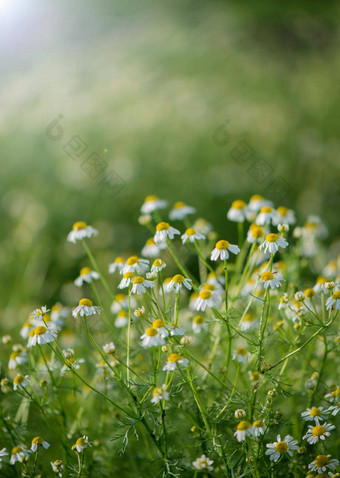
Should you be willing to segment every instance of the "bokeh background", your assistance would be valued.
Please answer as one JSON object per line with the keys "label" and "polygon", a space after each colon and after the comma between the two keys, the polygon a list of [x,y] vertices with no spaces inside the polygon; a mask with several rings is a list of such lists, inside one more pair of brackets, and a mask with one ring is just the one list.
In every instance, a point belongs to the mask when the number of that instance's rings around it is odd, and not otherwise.
{"label": "bokeh background", "polygon": [[[53,303],[57,299],[66,299],[63,284],[75,278],[83,259],[81,247],[68,244],[65,238],[75,221],[83,220],[99,228],[101,233],[93,246],[105,252],[105,260],[113,259],[118,252],[140,248],[148,235],[138,223],[139,208],[146,194],[155,194],[172,202],[182,200],[192,205],[222,233],[233,239],[237,237],[234,226],[226,221],[226,212],[232,200],[260,193],[282,205],[294,208],[300,221],[304,221],[308,214],[319,214],[330,229],[330,244],[338,235],[339,162],[338,115],[340,99],[339,83],[340,71],[339,40],[340,2],[281,2],[173,0],[169,1],[87,0],[48,2],[41,0],[0,0],[1,77],[0,140],[1,161],[0,310],[4,332],[14,321],[23,322],[23,308]],[[73,160],[68,153],[78,138],[87,150]],[[59,117],[59,128],[50,124]],[[92,153],[91,166],[84,161]]]}

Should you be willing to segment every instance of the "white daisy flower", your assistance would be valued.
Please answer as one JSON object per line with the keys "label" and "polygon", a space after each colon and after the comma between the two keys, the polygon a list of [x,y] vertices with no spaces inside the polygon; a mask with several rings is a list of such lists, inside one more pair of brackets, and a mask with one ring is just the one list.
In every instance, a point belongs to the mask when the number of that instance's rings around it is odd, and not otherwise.
{"label": "white daisy flower", "polygon": [[100,315],[102,310],[102,308],[98,306],[93,306],[93,302],[90,299],[84,298],[79,301],[79,303],[77,307],[73,309],[72,313],[73,317],[78,318],[79,315],[81,317],[94,315],[96,314]]}
{"label": "white daisy flower", "polygon": [[187,205],[183,202],[176,202],[173,207],[169,214],[169,218],[172,220],[181,220],[188,216],[190,214],[194,214],[196,211],[196,209],[192,207]]}
{"label": "white daisy flower", "polygon": [[256,437],[258,437],[264,434],[265,430],[265,426],[264,422],[260,419],[255,421],[254,421],[252,425],[252,435]]}
{"label": "white daisy flower", "polygon": [[22,338],[27,339],[29,335],[29,333],[34,327],[35,326],[31,323],[29,322],[25,322],[23,326],[20,331],[20,334]]}
{"label": "white daisy flower", "polygon": [[2,457],[10,455],[9,454],[6,450],[6,448],[4,448],[0,450],[0,464],[2,461]]}
{"label": "white daisy flower", "polygon": [[239,443],[246,440],[247,436],[251,436],[252,434],[252,428],[251,423],[245,420],[239,422],[236,428],[234,435]]}
{"label": "white daisy flower", "polygon": [[124,258],[119,256],[120,257],[117,257],[113,263],[109,264],[108,271],[110,274],[114,274],[117,271],[121,272],[124,266],[125,262]]}
{"label": "white daisy flower", "polygon": [[[122,310],[122,309],[126,309],[126,311],[129,307],[129,298],[127,295],[123,294],[117,294],[114,299],[112,303],[110,308],[111,312],[115,314]],[[136,301],[132,298],[130,298],[131,308],[134,308],[136,305]],[[133,276],[133,274],[131,278],[135,277]],[[132,303],[133,300],[133,305]]]}
{"label": "white daisy flower", "polygon": [[319,425],[321,421],[325,420],[327,412],[328,411],[323,411],[323,407],[314,407],[312,408],[308,408],[303,412],[301,413],[301,417],[306,421],[313,421],[318,425]]}
{"label": "white daisy flower", "polygon": [[179,274],[175,274],[170,281],[167,286],[167,290],[170,291],[174,290],[177,293],[181,290],[183,286],[190,290],[192,289],[191,283],[190,285],[191,279],[186,279],[183,275]]}
{"label": "white daisy flower", "polygon": [[74,449],[79,453],[80,453],[89,446],[92,446],[91,442],[89,442],[88,438],[89,437],[84,435],[84,436],[77,439],[76,443],[72,446],[72,450],[74,450]]}
{"label": "white daisy flower", "polygon": [[39,446],[41,446],[45,449],[48,449],[50,446],[50,444],[40,437],[34,437],[31,444],[31,450],[34,452],[36,452]]}
{"label": "white daisy flower", "polygon": [[63,374],[69,371],[72,369],[78,370],[80,368],[80,364],[85,363],[85,360],[81,358],[82,359],[75,360],[74,357],[74,353],[73,349],[67,349],[62,351],[66,362],[61,369],[61,373]]}
{"label": "white daisy flower", "polygon": [[169,398],[169,394],[166,390],[168,385],[164,384],[160,387],[155,387],[152,392],[152,397],[151,402],[156,404],[163,400],[168,400]]}
{"label": "white daisy flower", "polygon": [[207,329],[206,318],[200,315],[195,316],[192,323],[192,328],[195,334],[196,333],[200,333],[202,330],[206,330]]}
{"label": "white daisy flower", "polygon": [[232,203],[232,204],[227,214],[227,218],[231,221],[236,222],[244,222],[246,218],[247,212],[247,206],[245,202],[241,200],[237,200]]}
{"label": "white daisy flower", "polygon": [[198,218],[195,222],[193,226],[197,231],[205,235],[208,235],[213,229],[213,227],[209,222],[202,218]]}
{"label": "white daisy flower", "polygon": [[43,316],[49,312],[51,310],[44,306],[43,307],[36,309],[31,313],[29,319],[33,321],[41,321],[43,320]]}
{"label": "white daisy flower", "polygon": [[257,225],[262,226],[269,225],[273,219],[274,217],[275,212],[272,207],[268,206],[266,206],[261,208],[260,212],[257,217],[255,221]]}
{"label": "white daisy flower", "polygon": [[173,336],[185,336],[186,332],[185,331],[181,326],[180,328],[177,324],[173,323],[170,323],[167,327],[170,331],[170,335]]}
{"label": "white daisy flower", "polygon": [[335,416],[339,413],[340,409],[340,403],[339,401],[338,405],[334,405],[329,407],[326,411],[326,413],[330,413],[334,416]]}
{"label": "white daisy flower", "polygon": [[238,363],[242,363],[246,364],[248,360],[251,355],[245,348],[241,347],[238,348],[232,352],[232,359],[237,361]]}
{"label": "white daisy flower", "polygon": [[98,231],[91,226],[88,226],[85,222],[81,221],[74,223],[72,231],[68,234],[67,240],[70,242],[75,243],[79,240],[82,240],[86,238],[90,238],[97,235]]}
{"label": "white daisy flower", "polygon": [[284,293],[280,298],[278,309],[278,310],[285,309],[288,307],[289,299],[289,297],[287,293]]}
{"label": "white daisy flower", "polygon": [[211,471],[213,470],[213,466],[210,466],[215,462],[204,454],[199,457],[193,462],[192,463],[193,467],[197,470],[206,470]]}
{"label": "white daisy flower", "polygon": [[59,478],[62,478],[64,469],[64,465],[62,461],[63,460],[55,460],[54,462],[50,462],[53,472],[56,473]]}
{"label": "white daisy flower", "polygon": [[154,287],[154,283],[152,281],[148,280],[141,276],[137,276],[133,279],[132,284],[131,294],[143,294],[145,293],[147,288],[152,288]]}
{"label": "white daisy flower", "polygon": [[286,224],[291,225],[295,223],[296,221],[294,211],[285,207],[278,207],[274,213],[273,221],[273,225],[277,226],[280,224]]}
{"label": "white daisy flower", "polygon": [[327,299],[326,304],[326,308],[327,310],[335,308],[336,310],[340,310],[340,291],[336,291]]}
{"label": "white daisy flower", "polygon": [[229,252],[233,253],[233,254],[237,255],[240,251],[239,247],[237,245],[231,244],[227,241],[223,240],[219,240],[216,244],[211,254],[210,260],[212,261],[216,261],[219,259],[223,260],[223,261],[228,259],[229,257]]}
{"label": "white daisy flower", "polygon": [[116,347],[115,349],[115,344],[112,342],[105,344],[102,348],[104,352],[105,353],[109,355],[113,355],[115,353]]}
{"label": "white daisy flower", "polygon": [[74,282],[74,283],[77,287],[81,287],[82,286],[84,282],[89,284],[94,280],[95,280],[99,279],[99,275],[96,271],[92,271],[90,268],[86,267],[85,267],[80,270],[80,275]]}
{"label": "white daisy flower", "polygon": [[256,243],[260,243],[264,235],[264,231],[263,231],[262,227],[255,224],[251,224],[247,233],[247,241],[252,244],[256,242]]}
{"label": "white daisy flower", "polygon": [[151,268],[151,273],[155,273],[156,274],[165,268],[166,268],[166,264],[162,259],[158,258],[159,259],[155,259]]}
{"label": "white daisy flower", "polygon": [[156,227],[156,234],[155,232],[154,240],[156,244],[161,244],[166,242],[166,241],[168,237],[171,241],[173,239],[175,235],[180,234],[180,231],[176,229],[169,225],[169,223],[164,222],[160,222]]}
{"label": "white daisy flower", "polygon": [[324,425],[319,425],[313,426],[309,425],[307,433],[304,435],[303,439],[307,439],[308,444],[315,444],[320,440],[324,440],[331,435],[330,431],[336,428],[335,427],[334,425],[327,423],[322,424]]}
{"label": "white daisy flower", "polygon": [[149,267],[149,260],[147,259],[140,258],[137,256],[132,256],[127,259],[125,264],[122,270],[121,269],[121,274],[125,274],[131,272],[137,275],[139,275],[145,272]]}
{"label": "white daisy flower", "polygon": [[288,246],[288,242],[282,237],[281,237],[274,233],[271,233],[266,236],[265,240],[259,247],[260,249],[264,249],[264,253],[268,252],[272,254],[278,251],[280,246],[280,248],[285,248]]}
{"label": "white daisy flower", "polygon": [[162,338],[164,338],[168,336],[169,334],[168,327],[163,319],[155,319],[152,324],[152,327],[158,330],[158,331]]}
{"label": "white daisy flower", "polygon": [[258,326],[259,322],[259,320],[253,315],[255,314],[248,313],[240,320],[239,324],[240,328],[241,331],[245,331],[254,329]]}
{"label": "white daisy flower", "polygon": [[197,231],[193,228],[188,228],[182,236],[181,235],[182,243],[185,244],[188,240],[190,243],[194,243],[196,240],[200,240],[205,239],[205,236],[201,233]]}
{"label": "white daisy flower", "polygon": [[282,440],[279,434],[276,442],[266,444],[267,448],[268,448],[265,454],[270,456],[270,460],[276,462],[280,459],[281,455],[286,453],[290,456],[294,455],[291,453],[299,448],[297,440],[294,440],[292,436],[288,435]]}
{"label": "white daisy flower", "polygon": [[17,462],[22,463],[28,460],[30,453],[30,451],[26,449],[22,446],[17,446],[12,449],[11,453],[10,464],[13,465]]}
{"label": "white daisy flower", "polygon": [[149,327],[141,337],[140,337],[142,341],[142,346],[146,348],[163,345],[165,344],[164,340],[159,330],[159,329],[153,327]]}
{"label": "white daisy flower", "polygon": [[132,282],[135,277],[135,274],[132,272],[127,272],[123,274],[123,277],[118,286],[118,289],[121,289],[128,288]]}
{"label": "white daisy flower", "polygon": [[176,353],[172,353],[167,359],[167,361],[162,370],[165,371],[169,372],[173,371],[177,369],[178,365],[182,365],[183,367],[187,367],[189,363],[189,361],[181,356],[180,354]]}
{"label": "white daisy flower", "polygon": [[220,305],[221,301],[221,298],[216,294],[208,290],[202,290],[199,294],[197,300],[196,298],[195,307],[197,311],[203,310],[201,311],[205,311],[207,307],[212,308],[216,308]]}
{"label": "white daisy flower", "polygon": [[51,313],[50,318],[51,316],[51,321],[56,325],[61,327],[64,324],[63,319],[68,317],[70,312],[69,307],[64,307],[61,303],[57,303],[53,305],[51,309]]}
{"label": "white daisy flower", "polygon": [[339,464],[339,460],[335,459],[330,459],[331,455],[319,455],[309,464],[308,468],[320,474],[324,473],[329,470],[335,470],[336,468]]}
{"label": "white daisy flower", "polygon": [[156,257],[160,255],[161,249],[160,245],[156,245],[154,238],[151,238],[147,240],[146,243],[141,252],[142,255],[146,257]]}
{"label": "white daisy flower", "polygon": [[267,271],[261,274],[261,278],[264,282],[264,288],[266,289],[270,288],[272,289],[280,287],[282,282],[285,280],[279,276],[276,272],[272,273],[271,271]]}
{"label": "white daisy flower", "polygon": [[115,327],[120,328],[122,328],[128,325],[129,321],[128,314],[126,310],[121,310],[120,313],[119,311],[115,320]]}
{"label": "white daisy flower", "polygon": [[18,374],[13,380],[13,388],[15,391],[18,390],[22,390],[27,387],[29,383],[29,379],[28,375],[24,376]]}
{"label": "white daisy flower", "polygon": [[150,195],[145,198],[145,199],[143,204],[141,208],[141,213],[144,214],[149,214],[157,210],[165,208],[167,205],[167,201],[159,199],[156,195]]}
{"label": "white daisy flower", "polygon": [[272,206],[272,202],[271,201],[264,198],[263,196],[256,194],[251,197],[249,201],[248,207],[248,211],[255,213],[259,212],[262,208],[268,206]]}
{"label": "white daisy flower", "polygon": [[53,341],[54,341],[57,336],[57,331],[54,327],[38,326],[30,332],[27,347],[31,347],[37,345],[41,345],[49,343]]}
{"label": "white daisy flower", "polygon": [[15,370],[19,364],[20,365],[21,365],[28,362],[27,354],[24,352],[23,351],[19,352],[13,351],[10,355],[8,366],[8,368],[11,370]]}

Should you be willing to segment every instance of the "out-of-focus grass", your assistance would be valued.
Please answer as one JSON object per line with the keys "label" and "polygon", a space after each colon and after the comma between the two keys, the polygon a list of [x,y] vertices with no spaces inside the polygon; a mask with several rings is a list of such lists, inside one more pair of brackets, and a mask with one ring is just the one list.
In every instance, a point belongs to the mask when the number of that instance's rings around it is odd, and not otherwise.
{"label": "out-of-focus grass", "polygon": [[[227,2],[125,2],[82,2],[50,4],[37,0],[31,2],[28,12],[19,1],[10,15],[1,17],[2,62],[0,123],[1,127],[1,201],[0,276],[2,318],[5,324],[24,321],[27,306],[49,303],[63,295],[62,284],[76,276],[82,257],[80,251],[66,244],[66,235],[75,220],[84,220],[102,229],[97,243],[108,247],[105,262],[122,250],[140,247],[147,237],[137,224],[138,209],[145,195],[153,193],[172,201],[184,199],[228,235],[226,211],[235,195],[245,199],[258,191],[276,201],[275,191],[267,189],[273,179],[282,176],[292,189],[283,203],[294,208],[302,220],[310,213],[320,214],[330,228],[333,236],[336,232],[339,173],[338,164],[339,144],[335,122],[339,101],[339,5],[335,2],[324,2],[318,6],[297,2],[267,5],[247,1],[238,5]],[[114,198],[63,151],[64,143],[76,133],[88,144],[88,151],[99,153],[127,184]],[[230,156],[230,151],[240,141],[246,141],[260,158],[264,158],[273,168],[273,175],[261,184]],[[63,114],[64,138],[58,142],[48,140],[44,129],[59,114]],[[213,132],[226,121],[231,142],[224,146],[217,146],[212,139]]]}

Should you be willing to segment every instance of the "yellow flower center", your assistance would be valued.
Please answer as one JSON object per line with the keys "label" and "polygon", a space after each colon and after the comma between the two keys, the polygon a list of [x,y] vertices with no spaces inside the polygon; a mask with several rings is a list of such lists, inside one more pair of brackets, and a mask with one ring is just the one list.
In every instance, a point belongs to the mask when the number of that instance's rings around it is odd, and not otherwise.
{"label": "yellow flower center", "polygon": [[199,324],[203,324],[205,322],[205,318],[202,316],[197,316],[193,319],[194,323]]}
{"label": "yellow flower center", "polygon": [[154,195],[150,195],[145,198],[145,202],[150,202],[158,200],[158,197]]}
{"label": "yellow flower center", "polygon": [[336,389],[332,391],[333,396],[338,397],[336,396],[340,395],[340,387],[337,387]]}
{"label": "yellow flower center", "polygon": [[43,335],[47,330],[48,329],[44,326],[38,326],[38,327],[34,329],[34,335]]}
{"label": "yellow flower center", "polygon": [[138,264],[138,256],[132,256],[127,259],[126,263],[128,266],[135,265],[137,262]]}
{"label": "yellow flower center", "polygon": [[19,453],[23,451],[24,450],[20,447],[14,447],[12,450],[11,454],[14,455]]}
{"label": "yellow flower center", "polygon": [[258,194],[254,194],[256,195],[251,196],[250,201],[255,201],[262,200],[263,198],[263,196]]}
{"label": "yellow flower center", "polygon": [[321,468],[326,465],[330,464],[330,461],[327,455],[318,455],[315,460],[315,465],[317,468]]}
{"label": "yellow flower center", "polygon": [[176,353],[172,353],[168,358],[167,361],[170,362],[176,362],[182,359],[181,355]]}
{"label": "yellow flower center", "polygon": [[205,290],[204,290],[199,293],[199,297],[204,300],[206,300],[210,299],[212,295],[211,291]]}
{"label": "yellow flower center", "polygon": [[254,238],[258,238],[263,237],[264,233],[262,228],[260,226],[254,225],[250,228],[251,230],[252,235]]}
{"label": "yellow flower center", "polygon": [[87,225],[86,223],[82,221],[77,221],[79,222],[74,223],[73,228],[73,230],[79,230],[84,229],[88,226]]}
{"label": "yellow flower center", "polygon": [[153,393],[153,396],[157,395],[162,392],[162,391],[161,387],[155,387],[153,390],[152,395]]}
{"label": "yellow flower center", "polygon": [[82,437],[78,438],[75,444],[76,445],[84,446],[86,444],[86,440]]}
{"label": "yellow flower center", "polygon": [[325,282],[325,278],[323,276],[319,276],[316,281],[317,285],[318,283],[319,285],[324,283]]}
{"label": "yellow flower center", "polygon": [[312,408],[310,411],[310,415],[313,417],[316,417],[321,416],[322,413],[321,413],[320,409],[316,408]]}
{"label": "yellow flower center", "polygon": [[35,437],[34,439],[33,437],[32,444],[42,445],[44,440],[42,439],[44,438],[39,437]]}
{"label": "yellow flower center", "polygon": [[91,307],[93,304],[93,303],[90,299],[84,298],[79,301],[79,305],[83,306],[87,306]]}
{"label": "yellow flower center", "polygon": [[275,444],[275,448],[276,452],[281,453],[279,454],[285,453],[288,449],[288,444],[284,441],[280,441]]}
{"label": "yellow flower center", "polygon": [[242,320],[245,322],[252,322],[255,318],[253,314],[247,313]]}
{"label": "yellow flower center", "polygon": [[125,274],[124,272],[123,278],[126,279],[132,279],[134,277],[134,273],[130,272],[126,272]]}
{"label": "yellow flower center", "polygon": [[21,375],[17,375],[14,379],[13,382],[14,384],[19,385],[24,382],[25,379],[26,378]]}
{"label": "yellow flower center", "polygon": [[313,427],[312,431],[312,435],[315,437],[319,437],[323,435],[326,431],[325,427],[321,425],[316,425],[318,426]]}
{"label": "yellow flower center", "polygon": [[115,300],[119,302],[122,301],[124,301],[126,297],[124,294],[118,294],[115,296]]}
{"label": "yellow flower center", "polygon": [[264,281],[268,281],[273,279],[274,277],[273,273],[269,271],[267,271],[261,274],[261,276],[262,280]]}
{"label": "yellow flower center", "polygon": [[236,353],[239,355],[244,356],[246,356],[248,353],[246,349],[242,347],[240,347],[236,349]]}
{"label": "yellow flower center", "polygon": [[151,246],[155,244],[154,240],[153,238],[149,238],[146,242],[147,247],[148,246]]}
{"label": "yellow flower center", "polygon": [[16,352],[12,352],[10,355],[10,360],[13,360],[20,356],[20,353]]}
{"label": "yellow flower center", "polygon": [[245,208],[246,207],[246,203],[242,200],[237,200],[232,203],[232,208],[235,209],[241,210]]}
{"label": "yellow flower center", "polygon": [[157,329],[165,326],[165,321],[162,319],[157,319],[153,321],[152,326],[152,327]]}
{"label": "yellow flower center", "polygon": [[186,204],[183,202],[176,202],[173,207],[175,209],[180,209],[184,207],[185,207]]}
{"label": "yellow flower center", "polygon": [[251,376],[250,374],[251,379],[253,382],[258,381],[259,381],[260,377],[260,376],[259,372],[255,371],[256,372],[251,372]]}
{"label": "yellow flower center", "polygon": [[272,212],[272,208],[268,206],[261,208],[260,212],[263,213],[270,213]]}
{"label": "yellow flower center", "polygon": [[282,216],[286,216],[288,212],[288,208],[282,206],[277,208],[277,212]]}
{"label": "yellow flower center", "polygon": [[203,285],[203,289],[206,290],[214,291],[215,290],[215,286],[211,284],[207,283]]}
{"label": "yellow flower center", "polygon": [[224,240],[221,240],[217,242],[215,246],[218,250],[226,250],[228,249],[230,244],[229,242]]}
{"label": "yellow flower center", "polygon": [[272,243],[277,241],[278,239],[278,235],[274,233],[271,233],[266,236],[266,241]]}
{"label": "yellow flower center", "polygon": [[153,266],[158,267],[159,267],[165,263],[160,259],[156,259],[153,263]]}
{"label": "yellow flower center", "polygon": [[168,230],[170,227],[169,223],[163,222],[159,222],[161,223],[157,224],[156,229],[158,232],[166,230]]}
{"label": "yellow flower center", "polygon": [[173,282],[180,284],[184,282],[185,279],[183,275],[179,274],[177,274],[172,278]]}
{"label": "yellow flower center", "polygon": [[337,291],[333,293],[332,296],[333,299],[338,300],[340,299],[340,291]]}
{"label": "yellow flower center", "polygon": [[248,430],[251,426],[251,424],[247,421],[246,420],[239,422],[239,424],[237,426],[237,430],[240,431],[244,431]]}
{"label": "yellow flower center", "polygon": [[304,292],[305,296],[308,297],[312,297],[316,295],[315,291],[313,290],[315,289],[310,288],[308,290],[307,288]]}
{"label": "yellow flower center", "polygon": [[253,424],[254,427],[256,427],[260,428],[264,426],[264,422],[261,420],[256,420]]}
{"label": "yellow flower center", "polygon": [[80,272],[80,275],[86,275],[91,273],[91,269],[87,267],[83,267]]}
{"label": "yellow flower center", "polygon": [[191,236],[195,234],[196,234],[196,230],[193,228],[188,228],[185,232],[185,234]]}
{"label": "yellow flower center", "polygon": [[146,331],[147,332],[145,332],[147,336],[156,336],[158,335],[158,331],[157,329],[153,327],[149,327]]}
{"label": "yellow flower center", "polygon": [[145,281],[144,277],[140,276],[136,276],[133,280],[133,284],[141,284]]}
{"label": "yellow flower center", "polygon": [[124,258],[119,256],[115,259],[114,263],[115,262],[116,263],[120,263],[124,262]]}
{"label": "yellow flower center", "polygon": [[119,311],[117,315],[117,317],[127,317],[127,312],[123,310],[121,311]]}

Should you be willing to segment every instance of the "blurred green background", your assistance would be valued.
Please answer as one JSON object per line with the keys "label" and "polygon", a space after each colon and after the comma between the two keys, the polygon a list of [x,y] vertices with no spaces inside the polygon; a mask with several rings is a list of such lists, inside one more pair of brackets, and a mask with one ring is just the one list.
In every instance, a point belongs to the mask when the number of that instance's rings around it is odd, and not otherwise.
{"label": "blurred green background", "polygon": [[[209,219],[221,233],[236,239],[235,226],[226,222],[226,212],[232,200],[260,193],[280,204],[294,208],[301,222],[310,214],[320,214],[334,239],[338,233],[339,153],[338,125],[340,60],[339,53],[340,2],[178,1],[119,0],[94,2],[87,0],[48,2],[41,0],[0,0],[1,84],[0,130],[1,171],[0,184],[1,195],[0,278],[2,323],[9,327],[13,320],[22,322],[21,307],[49,304],[62,296],[62,283],[76,278],[82,259],[81,247],[68,244],[65,238],[75,221],[84,220],[102,231],[94,246],[106,250],[107,261],[123,250],[141,247],[148,235],[138,223],[139,208],[146,194],[155,194],[172,202],[182,200],[196,207],[199,214]],[[76,135],[88,146],[81,159],[72,160],[63,148]],[[107,165],[103,172],[85,170],[83,161],[91,153],[97,153]],[[63,134],[60,140],[51,140],[51,122],[59,116]],[[111,189],[99,182],[111,171],[116,175]],[[253,152],[251,157],[234,155],[241,143]],[[258,160],[262,169],[249,169]]]}

